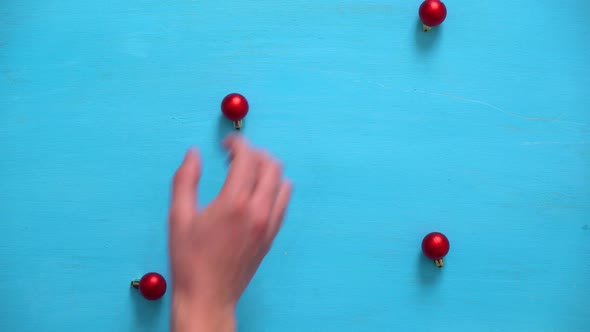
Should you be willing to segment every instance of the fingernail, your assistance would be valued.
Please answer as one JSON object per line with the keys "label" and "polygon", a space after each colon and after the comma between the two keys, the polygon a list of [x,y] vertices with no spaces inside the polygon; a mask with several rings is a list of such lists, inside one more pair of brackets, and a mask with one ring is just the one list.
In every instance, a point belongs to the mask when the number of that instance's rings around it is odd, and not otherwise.
{"label": "fingernail", "polygon": [[196,156],[197,152],[197,151],[195,147],[192,147],[188,149],[185,155],[185,160],[187,159],[191,156]]}

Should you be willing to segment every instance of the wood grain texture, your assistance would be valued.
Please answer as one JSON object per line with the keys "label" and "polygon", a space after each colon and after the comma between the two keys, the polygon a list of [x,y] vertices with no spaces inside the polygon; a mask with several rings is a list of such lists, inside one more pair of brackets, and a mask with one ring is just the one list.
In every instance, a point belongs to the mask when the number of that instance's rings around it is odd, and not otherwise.
{"label": "wood grain texture", "polygon": [[[286,226],[239,306],[240,331],[587,331],[590,324],[590,83],[588,1],[446,1],[449,13],[445,24],[424,35],[416,16],[420,1],[201,0],[133,1],[7,0],[0,3],[0,292],[0,331],[163,331],[167,329],[169,296],[159,303],[146,303],[129,289],[129,280],[153,269],[167,274],[166,220],[169,180],[185,149],[196,144],[204,154],[205,168],[199,194],[206,203],[215,196],[225,178],[225,157],[218,143],[232,125],[219,118],[219,103],[226,93],[236,91],[248,96],[252,110],[245,121],[245,135],[280,156],[297,187]],[[432,230],[445,232],[452,246],[442,271],[421,256],[419,250],[422,237]]]}

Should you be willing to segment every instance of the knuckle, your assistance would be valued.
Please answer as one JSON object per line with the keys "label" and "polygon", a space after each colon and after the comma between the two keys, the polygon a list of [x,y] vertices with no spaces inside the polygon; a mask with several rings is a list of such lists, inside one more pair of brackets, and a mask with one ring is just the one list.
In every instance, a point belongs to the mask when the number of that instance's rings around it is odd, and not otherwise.
{"label": "knuckle", "polygon": [[172,180],[172,184],[173,186],[177,186],[181,181],[182,175],[181,176],[181,171],[180,169],[175,172]]}
{"label": "knuckle", "polygon": [[253,152],[253,154],[255,158],[259,163],[263,163],[267,162],[269,158],[268,153],[265,152],[265,151],[258,149],[254,149]]}
{"label": "knuckle", "polygon": [[277,175],[282,175],[284,169],[283,164],[279,161],[275,159],[274,161],[273,159],[273,168]]}
{"label": "knuckle", "polygon": [[171,208],[169,211],[168,216],[168,220],[170,224],[174,224],[185,221],[185,220],[190,219],[190,217],[186,217],[186,213],[184,213],[178,209]]}
{"label": "knuckle", "polygon": [[170,209],[168,214],[168,218],[169,222],[174,222],[178,220],[179,218],[178,212],[174,209]]}
{"label": "knuckle", "polygon": [[264,159],[268,164],[270,167],[282,169],[282,163],[273,155],[266,151],[263,152],[264,158]]}
{"label": "knuckle", "polygon": [[260,162],[261,164],[272,172],[279,174],[282,174],[283,170],[283,164],[276,158],[271,155],[267,152],[261,152]]}
{"label": "knuckle", "polygon": [[263,233],[267,230],[269,222],[269,214],[265,212],[262,212],[258,211],[253,213],[251,219],[254,231],[257,233]]}
{"label": "knuckle", "polygon": [[175,173],[173,177],[173,181],[172,182],[173,186],[177,186],[183,183],[187,176],[187,171],[184,167],[180,167]]}
{"label": "knuckle", "polygon": [[232,211],[234,215],[241,215],[245,213],[247,209],[248,205],[248,198],[244,195],[237,195],[233,201],[231,208],[231,212]]}

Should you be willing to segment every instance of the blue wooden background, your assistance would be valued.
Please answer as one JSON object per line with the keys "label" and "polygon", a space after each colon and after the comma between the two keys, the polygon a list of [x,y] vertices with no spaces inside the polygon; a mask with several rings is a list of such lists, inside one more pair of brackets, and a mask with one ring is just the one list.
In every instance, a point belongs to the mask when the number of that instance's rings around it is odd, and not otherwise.
{"label": "blue wooden background", "polygon": [[[165,231],[170,177],[189,145],[197,145],[204,155],[205,169],[199,193],[205,202],[212,200],[223,183],[226,167],[220,141],[232,125],[219,117],[219,102],[228,92],[242,92],[252,104],[243,132],[257,144],[270,149],[282,159],[297,188],[284,230],[239,306],[240,331],[588,331],[590,322],[590,50],[589,2],[580,0],[490,1],[446,0],[449,14],[442,26],[424,34],[416,17],[420,1],[204,0],[1,0],[0,9],[0,331],[166,331],[169,317],[169,294],[160,302],[149,304],[128,288],[130,280],[150,270],[168,273]],[[420,241],[426,233],[436,230],[448,234],[452,247],[442,271],[420,255]]]}

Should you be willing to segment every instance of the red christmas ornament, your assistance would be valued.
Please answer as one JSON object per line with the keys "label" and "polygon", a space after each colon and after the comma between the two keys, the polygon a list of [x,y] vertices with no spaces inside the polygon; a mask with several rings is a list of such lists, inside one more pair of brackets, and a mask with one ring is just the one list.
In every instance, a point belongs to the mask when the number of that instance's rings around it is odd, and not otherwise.
{"label": "red christmas ornament", "polygon": [[224,98],[221,104],[221,108],[222,112],[227,118],[233,122],[235,129],[240,130],[242,126],[242,120],[247,114],[249,110],[249,106],[248,102],[245,97],[237,93],[231,93]]}
{"label": "red christmas ornament", "polygon": [[154,272],[149,272],[144,275],[140,280],[134,280],[131,282],[131,286],[139,290],[143,297],[149,300],[156,300],[160,298],[165,294],[167,287],[166,281],[163,276],[158,273]]}
{"label": "red christmas ornament", "polygon": [[443,268],[444,263],[443,259],[447,254],[449,252],[450,246],[449,240],[447,238],[444,234],[437,232],[432,232],[425,236],[422,242],[422,251],[428,258],[433,259],[437,267]]}
{"label": "red christmas ornament", "polygon": [[432,27],[440,25],[445,19],[447,14],[447,9],[443,2],[439,0],[425,0],[419,8],[419,16],[423,24],[423,31],[425,32],[429,31]]}

